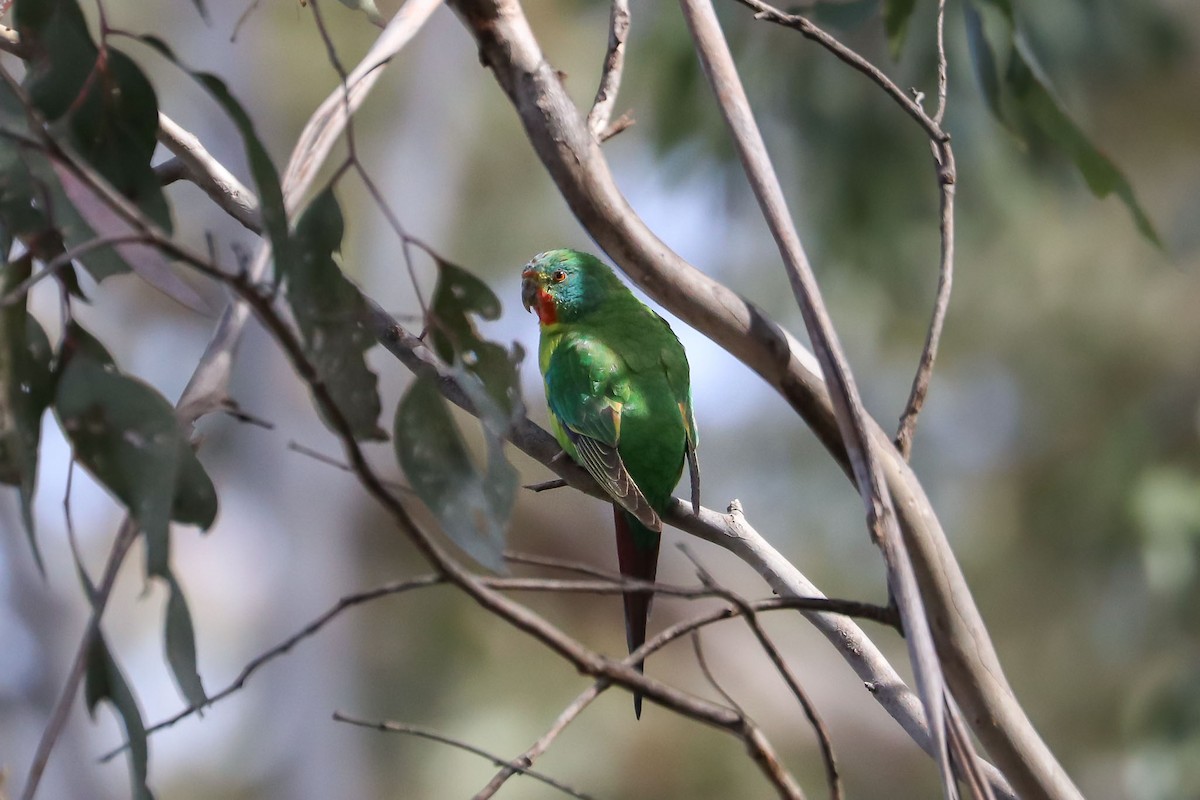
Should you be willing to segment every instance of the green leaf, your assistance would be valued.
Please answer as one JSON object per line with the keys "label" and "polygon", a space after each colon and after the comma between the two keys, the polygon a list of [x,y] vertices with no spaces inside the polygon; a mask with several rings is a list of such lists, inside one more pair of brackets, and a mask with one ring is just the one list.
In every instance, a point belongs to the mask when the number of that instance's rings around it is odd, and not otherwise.
{"label": "green leaf", "polygon": [[884,0],[884,23],[888,41],[890,54],[893,60],[898,60],[901,54],[911,16],[916,4],[916,0]]}
{"label": "green leaf", "polygon": [[[36,539],[32,505],[35,492],[42,416],[53,397],[54,380],[51,370],[51,348],[45,333],[38,322],[27,313],[26,303],[21,301],[0,309],[0,482],[18,486],[20,494],[22,517],[35,561],[44,574],[44,566]],[[27,256],[5,265],[0,280],[0,297],[31,275],[31,259]]]}
{"label": "green leaf", "polygon": [[141,40],[171,61],[197,81],[221,107],[234,123],[241,137],[250,169],[257,188],[264,229],[271,243],[276,269],[277,283],[291,260],[291,245],[287,215],[277,170],[257,134],[252,120],[221,79],[209,73],[193,71],[180,61],[166,43],[154,36],[142,36]]}
{"label": "green leaf", "polygon": [[[172,231],[170,208],[150,161],[157,145],[158,107],[154,89],[133,60],[111,45],[100,51],[92,40],[85,20],[74,0],[46,0],[42,3],[20,3],[16,15],[23,42],[32,51],[24,84],[32,104],[48,120],[50,133],[76,157],[76,163],[120,193],[165,232]],[[68,248],[101,236],[124,235],[134,229],[106,205],[75,172],[56,159],[52,163],[41,154],[26,150],[19,155],[30,177],[25,188],[13,195],[25,207],[52,208],[54,223],[61,229]],[[201,297],[172,271],[162,254],[146,245],[124,244],[89,252],[80,259],[98,282],[131,267],[142,279],[188,307],[204,312],[209,309]],[[42,228],[51,229],[50,220],[41,220]]]}
{"label": "green leaf", "polygon": [[148,574],[166,577],[169,573],[169,523],[172,518],[208,527],[216,516],[217,499],[210,480],[197,460],[175,416],[172,406],[149,385],[118,372],[113,364],[95,356],[89,337],[76,327],[67,340],[73,350],[66,355],[56,394],[55,411],[80,463],[130,510],[146,539]]}
{"label": "green leaf", "polygon": [[481,470],[473,463],[461,434],[454,422],[447,404],[433,380],[419,377],[411,386],[397,408],[394,430],[397,456],[415,492],[432,512],[450,539],[480,564],[497,572],[505,571],[503,553],[507,526],[511,515],[517,483],[517,472],[504,458],[502,442],[494,436],[487,437],[487,461],[485,470]]}
{"label": "green leaf", "polygon": [[1129,210],[1140,233],[1161,250],[1163,244],[1153,224],[1138,201],[1131,184],[1113,162],[1093,145],[1086,135],[1070,117],[1050,89],[1023,37],[1018,35],[1015,39],[1014,58],[1010,61],[1007,82],[1024,111],[1038,128],[1070,156],[1083,176],[1094,196],[1102,199],[1115,193]]}
{"label": "green leaf", "polygon": [[173,575],[164,576],[169,588],[169,597],[166,611],[165,638],[167,658],[179,688],[189,704],[197,707],[205,704],[208,699],[198,672],[194,627],[184,594]]}
{"label": "green leaf", "polygon": [[1102,153],[1072,119],[1052,89],[1021,32],[1010,0],[971,0],[965,6],[965,21],[974,67],[988,105],[1001,123],[1021,138],[1034,131],[1050,140],[1070,157],[1095,196],[1101,199],[1115,193],[1128,209],[1140,233],[1158,248],[1163,247],[1157,231],[1137,199],[1132,186],[1112,160]]}
{"label": "green leaf", "polygon": [[437,258],[439,272],[430,310],[429,328],[432,346],[439,357],[460,371],[470,374],[481,381],[500,416],[493,420],[487,407],[478,408],[485,423],[494,422],[495,433],[502,436],[512,422],[525,414],[519,389],[518,365],[523,356],[521,349],[515,345],[511,354],[505,347],[481,337],[470,317],[474,314],[486,320],[496,320],[501,312],[501,305],[497,297],[485,283],[464,269]]}
{"label": "green leaf", "polygon": [[129,755],[129,763],[133,796],[137,800],[153,800],[153,796],[147,784],[148,760],[148,745],[145,727],[134,695],[100,632],[96,631],[89,649],[86,664],[84,695],[89,714],[94,718],[96,708],[101,701],[108,700],[120,718],[125,729]]}
{"label": "green leaf", "polygon": [[306,354],[358,439],[387,439],[386,433],[377,425],[381,409],[376,374],[368,368],[364,355],[376,342],[364,323],[367,315],[366,305],[357,288],[346,279],[333,259],[333,253],[340,247],[344,228],[343,218],[332,190],[327,189],[315,198],[298,221],[293,239],[294,258],[284,277],[288,300],[304,340]]}

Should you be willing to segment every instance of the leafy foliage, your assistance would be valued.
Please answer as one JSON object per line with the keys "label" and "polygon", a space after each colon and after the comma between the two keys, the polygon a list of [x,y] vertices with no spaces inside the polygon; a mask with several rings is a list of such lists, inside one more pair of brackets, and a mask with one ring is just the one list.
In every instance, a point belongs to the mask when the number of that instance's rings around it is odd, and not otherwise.
{"label": "leafy foliage", "polygon": [[168,204],[150,162],[156,143],[159,110],[153,88],[134,62],[114,47],[98,48],[91,39],[85,19],[74,0],[21,1],[16,4],[15,19],[23,42],[33,53],[24,86],[33,105],[48,121],[52,132],[161,228],[169,232],[172,226]]}
{"label": "leafy foliage", "polygon": [[342,242],[344,223],[340,208],[330,188],[315,198],[298,222],[293,239],[293,257],[285,277],[288,300],[303,337],[307,355],[358,439],[386,439],[386,434],[377,424],[381,408],[376,375],[366,364],[363,354],[376,343],[364,324],[366,306],[358,289],[345,278],[332,256]]}
{"label": "leafy foliage", "polygon": [[430,309],[429,334],[433,350],[452,367],[456,381],[477,408],[485,436],[487,452],[485,469],[476,468],[447,405],[434,384],[427,378],[416,380],[398,406],[394,427],[397,456],[417,495],[431,509],[450,538],[480,564],[502,573],[505,533],[515,498],[517,473],[504,457],[503,440],[513,421],[524,413],[519,391],[517,366],[523,354],[516,345],[511,353],[502,346],[481,337],[469,315],[495,320],[502,306],[487,285],[462,268],[438,258],[439,277]]}
{"label": "leafy foliage", "polygon": [[171,571],[169,555],[169,524],[172,519],[208,529],[217,513],[217,497],[212,482],[198,460],[177,421],[172,406],[149,385],[119,372],[102,345],[76,325],[65,336],[54,408],[79,463],[124,504],[137,522],[146,544],[147,574],[164,579],[170,592],[165,633],[168,661],[184,696],[192,703],[202,703],[206,697],[197,671],[193,627],[185,599]]}
{"label": "leafy foliage", "polygon": [[1129,210],[1140,233],[1159,248],[1163,245],[1153,224],[1138,201],[1128,180],[1112,161],[1097,148],[1069,115],[1051,88],[1019,27],[1011,0],[971,0],[964,5],[967,30],[975,70],[989,107],[1000,121],[1019,137],[1035,132],[1049,139],[1070,157],[1095,196],[1101,199],[1115,193]]}

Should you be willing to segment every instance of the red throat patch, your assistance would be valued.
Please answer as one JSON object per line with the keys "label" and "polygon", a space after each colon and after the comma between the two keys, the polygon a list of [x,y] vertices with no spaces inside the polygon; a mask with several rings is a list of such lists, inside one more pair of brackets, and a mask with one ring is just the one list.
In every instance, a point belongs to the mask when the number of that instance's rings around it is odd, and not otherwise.
{"label": "red throat patch", "polygon": [[537,299],[536,312],[542,326],[552,325],[557,323],[557,313],[554,298],[547,292],[543,289],[539,288],[537,292]]}

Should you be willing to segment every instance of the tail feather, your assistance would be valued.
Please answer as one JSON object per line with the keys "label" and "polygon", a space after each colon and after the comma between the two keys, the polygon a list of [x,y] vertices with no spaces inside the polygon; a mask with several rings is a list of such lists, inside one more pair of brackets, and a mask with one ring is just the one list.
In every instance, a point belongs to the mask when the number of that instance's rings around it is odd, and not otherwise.
{"label": "tail feather", "polygon": [[[620,573],[624,576],[651,582],[655,581],[661,536],[643,526],[623,510],[614,505],[614,516]],[[623,596],[628,649],[631,653],[646,641],[647,624],[653,597],[652,592],[627,592]],[[642,704],[642,693],[634,692],[635,716],[640,719]],[[634,666],[639,672],[643,672],[643,662],[639,661]]]}

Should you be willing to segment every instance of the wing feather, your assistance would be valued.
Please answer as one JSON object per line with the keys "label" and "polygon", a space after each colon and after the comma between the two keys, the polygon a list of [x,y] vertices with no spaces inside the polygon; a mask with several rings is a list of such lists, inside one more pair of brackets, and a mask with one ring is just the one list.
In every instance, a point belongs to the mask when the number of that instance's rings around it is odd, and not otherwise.
{"label": "wing feather", "polygon": [[632,514],[645,527],[656,532],[661,531],[662,522],[629,473],[616,448],[567,428],[567,434],[574,445],[584,467],[617,504]]}

